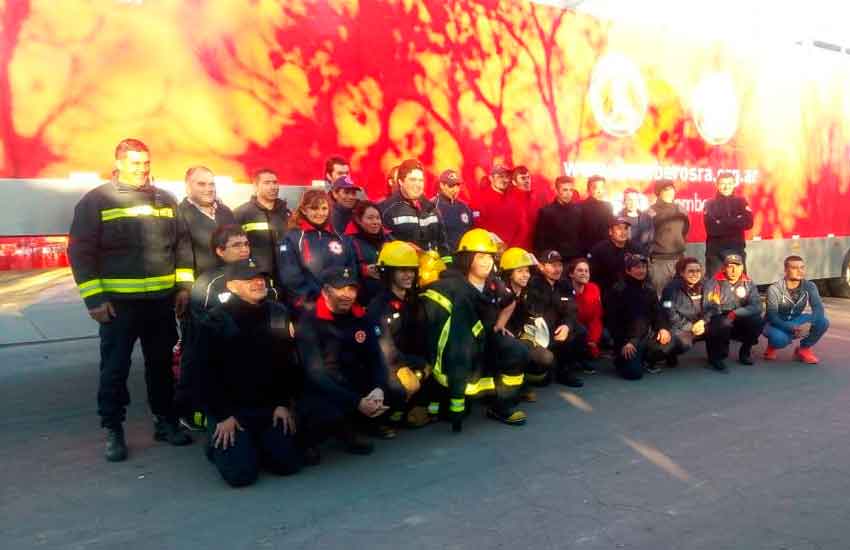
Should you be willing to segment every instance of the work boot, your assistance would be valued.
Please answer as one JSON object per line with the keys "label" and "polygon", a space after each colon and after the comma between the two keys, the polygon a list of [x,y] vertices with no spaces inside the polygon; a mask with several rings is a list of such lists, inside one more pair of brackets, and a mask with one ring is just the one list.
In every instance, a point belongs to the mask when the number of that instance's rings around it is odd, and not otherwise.
{"label": "work boot", "polygon": [[813,352],[810,347],[804,347],[800,346],[795,349],[794,354],[794,359],[808,364],[815,364],[819,363],[819,359]]}
{"label": "work boot", "polygon": [[777,359],[777,349],[772,347],[768,345],[763,355],[763,359],[767,361],[773,361]]}
{"label": "work boot", "polygon": [[516,426],[526,424],[527,416],[523,411],[515,409],[495,407],[489,407],[486,412],[487,417],[498,421],[508,425]]}
{"label": "work boot", "polygon": [[206,430],[206,417],[201,411],[196,411],[190,416],[180,417],[179,422],[180,426],[189,431],[196,432],[202,432]]}
{"label": "work boot", "polygon": [[126,460],[128,454],[128,450],[125,438],[123,427],[119,425],[116,427],[107,428],[105,455],[106,460],[112,462],[118,462]]}
{"label": "work boot", "polygon": [[346,425],[341,430],[338,437],[343,442],[348,453],[360,455],[370,455],[374,450],[374,445],[370,442],[362,435],[356,432],[350,425]]}
{"label": "work boot", "polygon": [[728,375],[728,368],[725,363],[723,359],[710,359],[709,362],[710,367],[714,370]]}
{"label": "work boot", "polygon": [[561,384],[570,387],[576,388],[583,387],[584,384],[583,381],[574,374],[571,369],[562,369],[557,376],[557,381]]}
{"label": "work boot", "polygon": [[175,446],[184,446],[192,443],[192,439],[188,434],[181,430],[177,422],[162,416],[154,416],[154,439],[157,441],[163,441]]}
{"label": "work boot", "polygon": [[752,344],[742,344],[739,350],[739,362],[744,365],[753,365],[754,363],[751,352],[752,348]]}

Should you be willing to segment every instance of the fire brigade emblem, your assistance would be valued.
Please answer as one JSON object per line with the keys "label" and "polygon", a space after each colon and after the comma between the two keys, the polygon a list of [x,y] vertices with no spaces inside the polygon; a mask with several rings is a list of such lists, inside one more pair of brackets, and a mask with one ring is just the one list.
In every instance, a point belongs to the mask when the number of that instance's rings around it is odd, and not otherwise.
{"label": "fire brigade emblem", "polygon": [[736,288],[735,293],[737,297],[742,299],[743,298],[747,295],[747,289],[742,286]]}
{"label": "fire brigade emblem", "polygon": [[462,222],[465,224],[468,224],[469,222],[469,217],[467,213],[465,212],[463,213],[462,213],[460,217]]}
{"label": "fire brigade emblem", "polygon": [[737,130],[739,117],[739,104],[733,80],[730,75],[725,73],[716,72],[705,75],[696,86],[692,98],[692,117],[699,133],[708,144],[719,145],[726,143],[734,136]]}
{"label": "fire brigade emblem", "polygon": [[612,53],[604,56],[597,62],[593,70],[589,92],[589,100],[594,118],[606,133],[615,137],[626,137],[635,133],[642,125],[648,106],[648,93],[645,82],[638,66],[629,58],[621,54]]}
{"label": "fire brigade emblem", "polygon": [[355,333],[354,337],[356,342],[361,344],[365,342],[366,338],[366,334],[363,330],[359,330]]}
{"label": "fire brigade emblem", "polygon": [[333,240],[335,241],[331,241],[328,245],[329,250],[334,254],[340,255],[343,252],[341,243],[338,241]]}

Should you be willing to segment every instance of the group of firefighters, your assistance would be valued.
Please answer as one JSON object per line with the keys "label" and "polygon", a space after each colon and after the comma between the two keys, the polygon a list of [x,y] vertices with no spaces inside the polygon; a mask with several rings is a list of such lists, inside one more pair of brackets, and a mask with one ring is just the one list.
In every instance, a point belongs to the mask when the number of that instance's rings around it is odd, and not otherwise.
{"label": "group of firefighters", "polygon": [[155,439],[175,445],[190,444],[192,430],[207,430],[206,454],[229,484],[239,486],[255,482],[260,466],[284,475],[320,461],[319,444],[337,436],[351,453],[368,454],[374,449],[367,436],[393,438],[399,429],[445,420],[460,433],[472,399],[481,399],[488,417],[511,426],[527,422],[519,403],[536,401],[535,388],[554,382],[581,388],[580,374],[595,374],[598,357],[609,353],[619,376],[633,381],[677,364],[677,357],[704,339],[710,368],[724,373],[731,339],[740,341],[739,362],[753,364],[751,349],[762,333],[768,338],[764,360],[776,359],[777,351],[799,340],[793,357],[808,364],[818,363],[812,348],[829,327],[815,284],[806,280],[804,259],[790,255],[785,261],[785,277],[768,288],[766,314],[755,285],[746,275],[744,231],[754,223],[745,199],[734,194],[735,178],[720,175],[716,195],[705,207],[706,263],[684,255],[689,216],[676,204],[673,181],[655,182],[655,204],[641,211],[638,190],[626,189],[623,210],[616,217],[605,197],[605,180],[597,176],[588,180],[588,198],[580,202],[571,176],[557,177],[553,203],[535,206],[528,169],[495,167],[472,207],[457,199],[462,183],[453,169],[439,175],[439,194],[431,201],[424,197],[425,171],[417,160],[407,160],[390,172],[387,197],[377,204],[363,198],[344,158],[331,157],[324,168],[329,191],[308,188],[294,212],[279,198],[277,174],[268,168],[254,172],[252,199],[233,211],[217,199],[213,171],[197,165],[186,172],[186,198],[181,202],[150,183],[150,152],[143,142],[127,138],[117,145],[112,180],[88,192],[78,203],[70,231],[69,255],[75,280],[92,318],[100,324],[101,355],[98,412],[106,432],[106,460],[121,461],[129,455],[123,429],[129,397],[127,383],[133,346],[140,339]]}

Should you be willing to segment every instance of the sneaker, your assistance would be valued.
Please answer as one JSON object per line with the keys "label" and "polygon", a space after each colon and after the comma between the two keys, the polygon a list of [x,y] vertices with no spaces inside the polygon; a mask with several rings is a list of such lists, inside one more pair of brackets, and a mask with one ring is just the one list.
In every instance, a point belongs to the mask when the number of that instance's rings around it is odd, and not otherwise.
{"label": "sneaker", "polygon": [[396,438],[398,434],[396,430],[391,426],[387,424],[378,424],[376,425],[371,425],[369,431],[369,435],[381,439],[387,440]]}
{"label": "sneaker", "polygon": [[527,419],[527,414],[520,410],[506,410],[502,411],[495,407],[489,407],[486,412],[487,417],[498,421],[508,425],[514,425],[516,426],[525,424]]}
{"label": "sneaker", "polygon": [[647,373],[652,374],[658,374],[662,372],[662,369],[659,367],[654,363],[647,363],[644,365],[644,369]]}
{"label": "sneaker", "polygon": [[744,365],[753,365],[754,363],[751,352],[752,346],[750,345],[741,345],[739,352],[739,362]]}
{"label": "sneaker", "polygon": [[582,361],[579,366],[584,375],[594,375],[598,373],[594,366],[590,363]]}
{"label": "sneaker", "polygon": [[728,375],[728,368],[725,363],[723,359],[709,359],[709,366],[714,370]]}
{"label": "sneaker", "polygon": [[808,364],[819,364],[819,359],[813,352],[810,347],[797,347],[794,352],[794,359],[801,362]]}
{"label": "sneaker", "polygon": [[679,364],[679,359],[677,354],[671,353],[665,357],[665,363],[668,368],[676,368]]}
{"label": "sneaker", "polygon": [[765,351],[763,355],[763,359],[767,361],[773,361],[777,359],[777,349],[776,349],[769,346],[765,349]]}
{"label": "sneaker", "polygon": [[179,424],[185,429],[192,432],[202,432],[206,430],[207,425],[205,415],[201,412],[196,412],[190,417],[181,417],[179,420]]}
{"label": "sneaker", "polygon": [[157,441],[167,442],[172,445],[177,446],[184,446],[192,443],[191,437],[185,432],[181,430],[177,422],[163,417],[155,417],[154,424],[154,439]]}
{"label": "sneaker", "polygon": [[115,428],[107,428],[105,455],[106,460],[112,462],[118,462],[126,460],[128,454],[128,450],[122,425]]}
{"label": "sneaker", "polygon": [[575,375],[571,370],[565,370],[560,372],[557,376],[557,381],[561,384],[570,387],[576,388],[583,387],[584,384],[582,380]]}
{"label": "sneaker", "polygon": [[535,390],[531,388],[524,388],[519,394],[519,399],[522,401],[532,403],[537,402],[537,395]]}

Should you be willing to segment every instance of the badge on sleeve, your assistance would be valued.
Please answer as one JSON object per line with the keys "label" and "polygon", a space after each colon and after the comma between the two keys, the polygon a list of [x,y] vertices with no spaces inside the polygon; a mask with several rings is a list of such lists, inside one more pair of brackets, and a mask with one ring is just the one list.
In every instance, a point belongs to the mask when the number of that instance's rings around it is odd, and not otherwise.
{"label": "badge on sleeve", "polygon": [[466,212],[462,212],[460,217],[462,222],[465,224],[468,224],[469,222],[469,217],[467,213]]}

